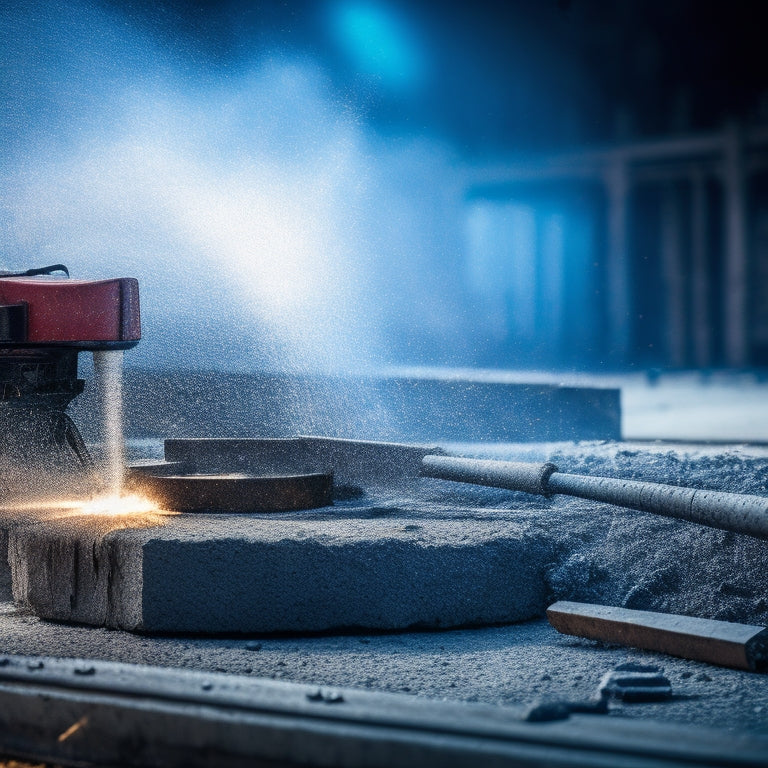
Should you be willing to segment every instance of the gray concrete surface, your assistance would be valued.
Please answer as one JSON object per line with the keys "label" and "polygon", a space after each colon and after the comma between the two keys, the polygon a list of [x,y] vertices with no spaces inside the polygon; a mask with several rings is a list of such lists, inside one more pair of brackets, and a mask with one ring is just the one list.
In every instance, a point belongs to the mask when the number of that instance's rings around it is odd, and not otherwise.
{"label": "gray concrete surface", "polygon": [[765,676],[560,635],[542,619],[507,626],[425,632],[347,634],[331,636],[268,636],[257,634],[238,637],[201,638],[164,636],[151,637],[99,628],[47,622],[9,603],[0,604],[0,649],[3,653],[99,659],[193,669],[328,686],[345,686],[447,700],[481,702],[507,707],[530,706],[542,701],[585,700],[593,696],[604,673],[627,661],[660,665],[672,684],[672,699],[661,703],[612,705],[608,718],[647,718],[669,722],[768,734],[768,689]]}
{"label": "gray concrete surface", "polygon": [[15,599],[43,617],[145,632],[248,632],[315,631],[349,627],[376,629],[402,629],[414,626],[439,627],[519,621],[542,614],[546,600],[544,569],[551,560],[548,541],[531,534],[531,526],[508,521],[422,520],[375,508],[346,506],[322,512],[275,515],[166,515],[159,526],[105,531],[105,521],[82,518],[12,528],[9,549]]}
{"label": "gray concrete surface", "polygon": [[[556,375],[540,373],[532,377],[510,372],[482,372],[459,370],[394,372],[368,375],[297,375],[293,374],[155,371],[127,368],[125,374],[126,434],[131,437],[280,437],[301,434],[321,434],[336,437],[407,442],[431,442],[437,440],[481,440],[620,439],[621,433],[620,392],[615,386],[588,379],[565,383]],[[92,386],[71,405],[72,415],[88,441],[96,437],[90,415],[94,412],[95,398]]]}
{"label": "gray concrete surface", "polygon": [[[542,615],[547,600],[566,599],[768,625],[768,543],[748,537],[562,496],[547,498],[423,478],[395,487],[370,487],[360,496],[337,500],[335,507],[305,512],[247,516],[164,516],[149,520],[117,518],[113,530],[108,519],[75,518],[24,525],[10,530],[10,550],[17,599],[43,616],[150,632],[316,631],[348,627],[383,629],[472,625],[523,620]],[[752,493],[766,492],[768,449],[677,447],[607,443],[474,446],[477,455],[552,461],[563,471],[612,475]]]}

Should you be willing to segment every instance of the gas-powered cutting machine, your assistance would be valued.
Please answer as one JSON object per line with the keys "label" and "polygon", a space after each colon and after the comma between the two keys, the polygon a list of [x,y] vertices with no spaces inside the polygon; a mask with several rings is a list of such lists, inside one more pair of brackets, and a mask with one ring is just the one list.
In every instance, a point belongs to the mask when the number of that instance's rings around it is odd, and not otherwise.
{"label": "gas-powered cutting machine", "polygon": [[66,411],[72,399],[82,392],[85,382],[78,378],[78,354],[83,351],[122,350],[135,346],[140,338],[139,285],[133,277],[97,280],[73,280],[63,264],[19,273],[0,272],[0,499],[14,498],[60,490],[72,482],[82,482],[92,462],[80,433]]}

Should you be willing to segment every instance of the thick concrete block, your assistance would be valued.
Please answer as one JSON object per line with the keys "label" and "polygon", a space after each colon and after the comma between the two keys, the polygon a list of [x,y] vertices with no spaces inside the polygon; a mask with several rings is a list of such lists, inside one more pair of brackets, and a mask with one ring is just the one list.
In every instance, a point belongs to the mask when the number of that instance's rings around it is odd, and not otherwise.
{"label": "thick concrete block", "polygon": [[541,615],[546,603],[545,569],[552,555],[550,542],[522,526],[503,522],[460,520],[426,520],[414,525],[413,518],[334,519],[334,511],[319,513],[292,513],[281,516],[180,515],[152,519],[153,527],[106,529],[108,522],[80,519],[19,527],[10,532],[9,554],[13,575],[15,599],[42,617],[146,632],[251,633],[320,631],[343,628],[394,630],[410,627],[437,628],[519,621]]}
{"label": "thick concrete block", "polygon": [[[464,442],[479,441],[612,440],[621,438],[620,390],[582,381],[565,384],[553,376],[451,371],[423,374],[363,376],[297,375],[274,373],[234,374],[207,372],[169,372],[128,369],[124,377],[128,437],[172,435],[179,437],[282,437],[303,434],[322,434],[334,437],[391,441],[422,442],[445,441]],[[87,392],[73,403],[73,414],[87,436],[92,393]]]}

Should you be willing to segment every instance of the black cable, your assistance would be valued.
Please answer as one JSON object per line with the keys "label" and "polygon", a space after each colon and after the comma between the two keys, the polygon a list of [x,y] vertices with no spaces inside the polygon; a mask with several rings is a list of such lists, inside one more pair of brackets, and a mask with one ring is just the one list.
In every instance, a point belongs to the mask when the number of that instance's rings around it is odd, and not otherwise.
{"label": "black cable", "polygon": [[62,264],[57,264],[39,268],[32,268],[25,271],[15,272],[0,271],[0,278],[11,277],[21,277],[43,275],[49,275],[55,272],[63,272],[68,277],[70,277],[68,268]]}

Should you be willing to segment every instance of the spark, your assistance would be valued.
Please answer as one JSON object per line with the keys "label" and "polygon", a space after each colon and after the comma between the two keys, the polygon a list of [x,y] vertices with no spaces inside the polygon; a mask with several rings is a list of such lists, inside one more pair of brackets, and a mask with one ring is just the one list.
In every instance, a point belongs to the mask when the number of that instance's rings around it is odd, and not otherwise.
{"label": "spark", "polygon": [[74,734],[83,727],[87,725],[88,721],[88,716],[84,716],[79,720],[77,721],[58,736],[58,742],[63,742],[70,738]]}
{"label": "spark", "polygon": [[155,503],[145,497],[135,494],[122,495],[116,494],[99,496],[82,503],[79,508],[79,514],[106,515],[118,515],[145,514],[159,511]]}
{"label": "spark", "polygon": [[3,505],[3,509],[11,511],[26,512],[51,512],[57,517],[65,517],[87,515],[106,517],[119,517],[176,514],[159,508],[154,502],[147,498],[138,494],[106,494],[83,499],[55,499],[33,500],[15,504]]}

